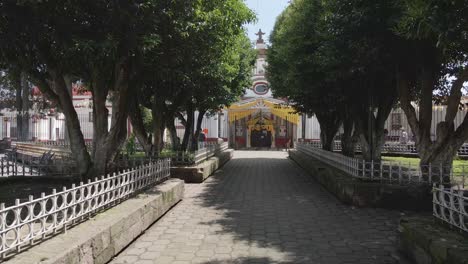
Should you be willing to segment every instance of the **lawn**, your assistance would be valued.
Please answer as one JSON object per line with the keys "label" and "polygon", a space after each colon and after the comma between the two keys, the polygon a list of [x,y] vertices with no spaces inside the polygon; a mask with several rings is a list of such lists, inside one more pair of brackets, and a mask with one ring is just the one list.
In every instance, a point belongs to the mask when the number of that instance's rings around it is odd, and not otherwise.
{"label": "lawn", "polygon": [[[416,166],[419,164],[420,160],[419,158],[399,157],[383,157],[383,161],[388,161],[401,163],[402,166],[406,166],[404,165],[409,164],[412,166]],[[457,175],[461,176],[466,175],[468,176],[468,160],[455,159],[453,163],[454,169],[454,174]],[[465,176],[465,181],[468,180],[468,177]]]}
{"label": "lawn", "polygon": [[[403,166],[405,164],[418,165],[420,161],[420,159],[419,158],[399,157],[383,157],[383,160],[388,161],[397,162],[401,162]],[[455,170],[459,169],[461,172],[463,167],[465,167],[466,171],[468,172],[468,160],[464,160],[456,159],[458,160],[454,160],[453,165],[455,168]]]}

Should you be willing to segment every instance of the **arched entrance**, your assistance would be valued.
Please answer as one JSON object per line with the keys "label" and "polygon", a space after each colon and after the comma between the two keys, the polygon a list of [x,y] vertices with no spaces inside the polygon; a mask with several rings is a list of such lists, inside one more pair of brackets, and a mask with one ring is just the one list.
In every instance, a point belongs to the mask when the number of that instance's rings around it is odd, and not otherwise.
{"label": "arched entrance", "polygon": [[274,136],[275,132],[274,125],[272,121],[265,117],[260,113],[259,117],[252,119],[247,122],[248,131],[247,131],[250,135],[247,139],[247,147],[260,148],[270,148],[275,146],[274,141]]}
{"label": "arched entrance", "polygon": [[231,146],[237,149],[278,148],[288,148],[296,139],[297,126],[299,122],[299,115],[295,113],[293,109],[285,104],[285,101],[272,98],[257,98],[255,99],[250,99],[239,102],[231,106],[228,110],[229,116],[230,136],[229,141]]}

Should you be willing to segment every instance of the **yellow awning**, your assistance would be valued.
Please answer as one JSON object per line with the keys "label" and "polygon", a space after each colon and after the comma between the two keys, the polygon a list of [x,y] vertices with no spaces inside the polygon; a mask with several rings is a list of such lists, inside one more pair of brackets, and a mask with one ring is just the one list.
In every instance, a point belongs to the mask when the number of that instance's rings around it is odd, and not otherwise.
{"label": "yellow awning", "polygon": [[277,116],[287,121],[295,124],[299,124],[300,118],[300,117],[295,111],[292,107],[276,104],[268,101],[264,101],[265,104],[269,106],[270,109],[272,114]]}
{"label": "yellow awning", "polygon": [[246,117],[255,113],[256,111],[255,109],[251,109],[249,110],[231,111],[229,111],[229,122],[232,123],[236,121],[236,120],[240,120]]}
{"label": "yellow awning", "polygon": [[261,109],[253,108],[253,107],[261,105],[262,106],[266,106],[270,112],[274,115],[287,121],[295,124],[299,124],[300,117],[294,110],[291,106],[287,106],[278,104],[267,99],[258,99],[253,101],[241,104],[236,104],[232,105],[229,109],[229,122],[234,122],[235,120],[239,120],[244,118],[255,113]]}

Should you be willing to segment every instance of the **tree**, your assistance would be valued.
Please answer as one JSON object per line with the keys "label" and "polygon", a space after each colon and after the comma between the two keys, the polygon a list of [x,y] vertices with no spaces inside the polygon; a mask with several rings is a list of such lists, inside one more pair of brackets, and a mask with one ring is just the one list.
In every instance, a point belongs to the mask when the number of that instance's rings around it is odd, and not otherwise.
{"label": "tree", "polygon": [[[399,99],[416,139],[416,145],[423,167],[430,164],[435,168],[443,167],[445,177],[450,174],[453,159],[461,145],[468,139],[468,115],[459,126],[455,127],[454,120],[460,107],[464,85],[468,80],[468,34],[468,10],[466,1],[401,1],[401,15],[394,32],[405,40],[399,57],[400,61],[397,74]],[[439,101],[447,107],[444,120],[436,124],[436,139],[431,138],[432,116],[433,103]]]}
{"label": "tree", "polygon": [[[204,72],[208,73],[197,86],[194,98],[195,106],[199,113],[195,129],[194,139],[198,140],[202,123],[205,113],[210,112],[215,113],[228,106],[238,100],[244,89],[250,85],[251,79],[252,69],[254,65],[256,56],[255,52],[251,45],[249,40],[245,33],[234,35],[231,43],[219,57],[219,60],[215,63],[211,63]],[[197,144],[192,145],[197,147]]]}
{"label": "tree", "polygon": [[288,98],[297,110],[304,113],[315,114],[320,124],[321,130],[321,139],[324,150],[332,150],[334,138],[340,127],[342,122],[340,98],[339,94],[335,93],[336,87],[333,80],[329,79],[328,70],[329,65],[320,58],[326,50],[323,44],[326,37],[324,23],[324,7],[320,1],[309,1],[299,0],[290,5],[277,20],[275,27],[270,37],[271,45],[269,52],[269,64],[267,72],[273,91],[276,96]]}
{"label": "tree", "polygon": [[294,2],[278,20],[273,35],[269,61],[269,77],[276,95],[287,96],[293,101],[299,110],[315,114],[321,126],[321,138],[324,149],[331,150],[336,134],[341,126],[345,130],[342,138],[343,152],[347,155],[354,156],[354,138],[359,135],[365,160],[380,160],[381,150],[384,143],[384,124],[396,100],[395,77],[386,73],[393,71],[395,63],[388,49],[388,42],[393,43],[395,36],[388,25],[392,22],[392,10],[396,7],[387,1],[317,1],[303,0]]}
{"label": "tree", "polygon": [[171,2],[173,12],[166,13],[160,18],[164,23],[157,48],[151,51],[152,61],[145,65],[143,79],[143,87],[139,99],[141,104],[152,110],[153,122],[153,143],[142,136],[147,134],[137,120],[132,120],[135,128],[139,127],[140,131],[137,135],[140,141],[146,141],[145,145],[157,154],[162,148],[162,133],[167,126],[170,130],[173,142],[178,142],[173,120],[176,116],[182,120],[186,130],[180,149],[186,150],[198,135],[194,132],[195,128],[201,121],[193,122],[194,111],[199,110],[201,119],[206,111],[215,111],[235,100],[244,86],[250,75],[250,69],[246,63],[247,54],[252,54],[252,48],[247,44],[243,25],[253,18],[253,14],[242,1],[236,0],[229,1],[212,1],[208,2],[192,1]]}
{"label": "tree", "polygon": [[[128,103],[131,98],[131,86],[142,61],[141,50],[151,48],[157,37],[156,23],[159,10],[155,8],[155,1],[149,0],[137,4],[124,1],[70,1],[10,1],[0,5],[0,60],[19,68],[26,73],[48,99],[57,104],[66,117],[66,124],[72,153],[77,163],[80,174],[92,176],[104,173],[106,164],[113,159],[122,145],[126,135],[125,123],[127,118]],[[71,76],[82,79],[93,94],[94,142],[91,156],[86,147],[78,118],[74,108],[70,92]],[[108,111],[105,103],[110,97],[113,105],[111,128],[108,132]]]}
{"label": "tree", "polygon": [[28,78],[25,73],[16,67],[10,67],[2,71],[2,75],[0,78],[0,85],[1,89],[0,93],[2,96],[0,102],[0,109],[4,108],[8,108],[12,110],[16,110],[16,122],[17,132],[14,136],[19,140],[29,140],[29,129],[30,111],[32,107],[31,96],[30,97],[31,87]]}
{"label": "tree", "polygon": [[4,69],[4,70],[0,71],[0,111],[4,109],[15,109],[17,96],[16,94],[18,90],[14,88],[13,80],[12,79],[13,75],[8,73],[10,72],[8,71]]}

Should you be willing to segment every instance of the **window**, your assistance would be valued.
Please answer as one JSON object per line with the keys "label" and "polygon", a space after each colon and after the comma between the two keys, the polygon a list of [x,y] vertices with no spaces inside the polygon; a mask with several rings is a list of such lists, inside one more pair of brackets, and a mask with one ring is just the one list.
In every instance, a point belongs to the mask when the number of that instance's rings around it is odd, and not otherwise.
{"label": "window", "polygon": [[259,84],[258,84],[254,87],[254,91],[256,94],[263,95],[267,93],[268,93],[269,89],[267,85],[263,83]]}

